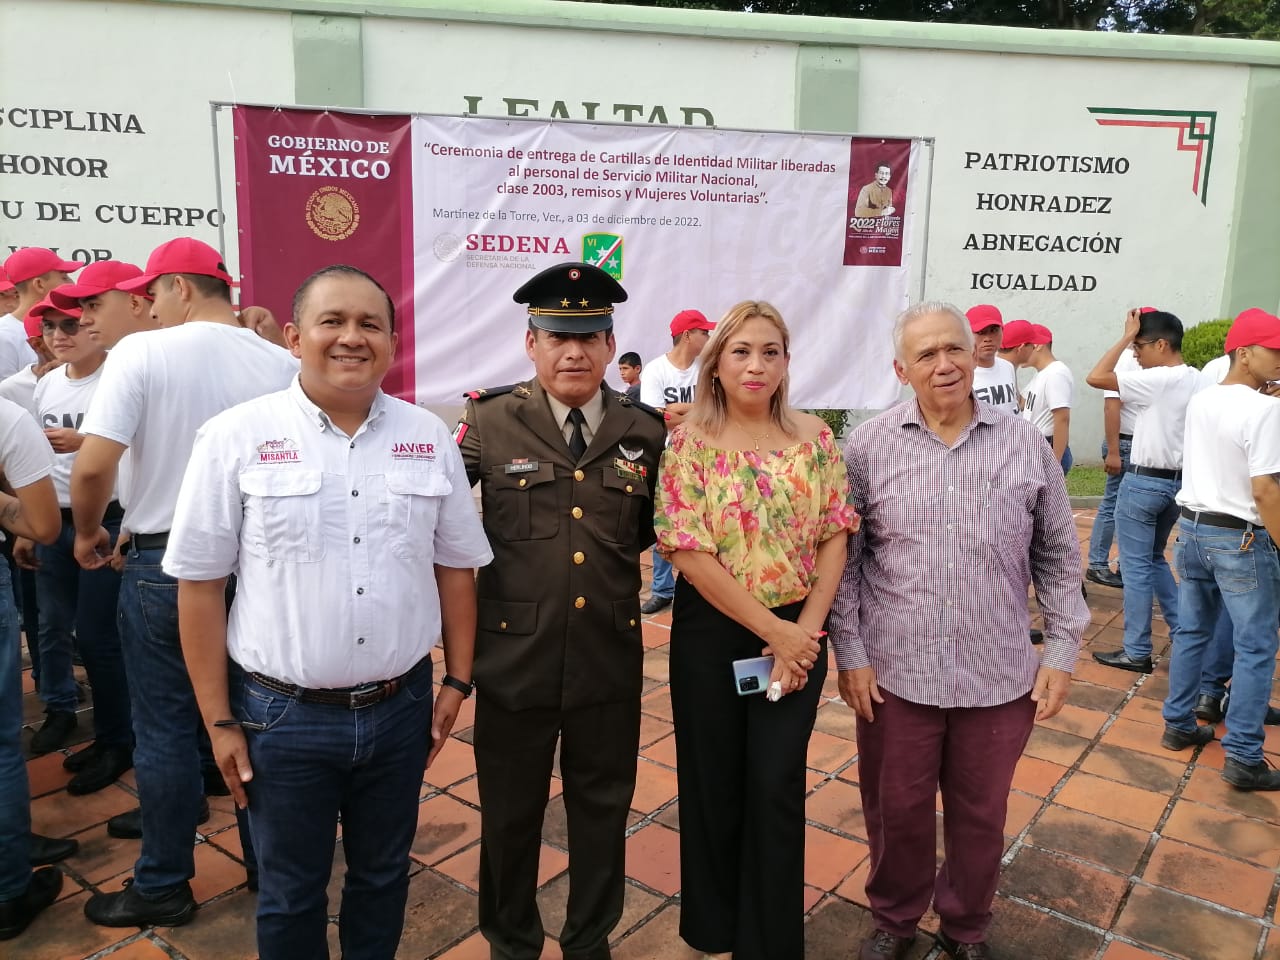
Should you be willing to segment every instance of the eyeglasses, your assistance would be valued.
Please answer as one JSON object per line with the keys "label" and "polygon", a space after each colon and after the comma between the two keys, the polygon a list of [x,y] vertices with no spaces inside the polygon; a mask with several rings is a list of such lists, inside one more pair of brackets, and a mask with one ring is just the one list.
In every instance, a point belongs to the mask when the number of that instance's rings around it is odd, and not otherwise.
{"label": "eyeglasses", "polygon": [[61,331],[64,335],[71,336],[77,335],[80,329],[80,319],[71,317],[66,317],[57,321],[46,319],[42,319],[42,330],[44,334],[50,334],[55,328]]}
{"label": "eyeglasses", "polygon": [[1135,349],[1159,342],[1159,338],[1141,341],[1135,339],[1132,344]]}

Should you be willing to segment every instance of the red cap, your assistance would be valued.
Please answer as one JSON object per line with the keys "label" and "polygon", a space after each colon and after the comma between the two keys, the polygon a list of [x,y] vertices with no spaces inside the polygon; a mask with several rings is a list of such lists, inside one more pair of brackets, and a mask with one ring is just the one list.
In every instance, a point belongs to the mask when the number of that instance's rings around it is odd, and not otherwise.
{"label": "red cap", "polygon": [[1139,308],[1140,314],[1152,313],[1153,312],[1158,312],[1158,308],[1151,306],[1144,306]]}
{"label": "red cap", "polygon": [[1280,350],[1280,318],[1259,308],[1249,308],[1238,315],[1227,334],[1224,346],[1224,353],[1230,353],[1238,348],[1257,345]]}
{"label": "red cap", "polygon": [[55,307],[64,311],[78,306],[79,300],[89,298],[117,288],[119,283],[139,277],[142,273],[141,269],[134,264],[111,260],[94,262],[85,268],[75,283],[63,285],[50,292],[50,299]]}
{"label": "red cap", "polygon": [[0,273],[0,293],[6,292],[15,288],[15,284],[10,281],[7,278],[1,270]]}
{"label": "red cap", "polygon": [[969,309],[966,313],[971,329],[975,333],[992,326],[1004,326],[1002,315],[998,308],[989,304],[979,304]]}
{"label": "red cap", "polygon": [[45,314],[52,311],[62,313],[77,319],[81,318],[81,311],[74,307],[65,309],[52,303],[50,297],[46,297],[33,306],[24,319],[24,327],[28,337],[38,337],[43,334],[42,325]]}
{"label": "red cap", "polygon": [[55,270],[72,272],[86,265],[81,262],[61,260],[51,249],[36,247],[27,247],[12,253],[4,262],[3,269],[10,282],[16,284],[38,277]]}
{"label": "red cap", "polygon": [[1031,342],[1032,326],[1028,321],[1020,319],[1014,319],[1003,325],[1002,349],[1011,349],[1019,347]]}
{"label": "red cap", "polygon": [[1029,324],[1030,332],[1027,342],[1039,345],[1052,343],[1054,337],[1048,327],[1040,324],[1033,323]]}
{"label": "red cap", "polygon": [[184,237],[168,241],[157,247],[149,256],[145,271],[141,276],[118,283],[115,288],[127,293],[146,295],[150,285],[160,276],[182,273],[215,277],[229,283],[234,282],[224,263],[221,255],[216,249],[194,238]]}
{"label": "red cap", "polygon": [[689,330],[697,329],[709,331],[715,329],[715,323],[708,320],[702,312],[692,309],[687,309],[678,313],[672,320],[670,324],[670,332],[673,337],[678,336]]}

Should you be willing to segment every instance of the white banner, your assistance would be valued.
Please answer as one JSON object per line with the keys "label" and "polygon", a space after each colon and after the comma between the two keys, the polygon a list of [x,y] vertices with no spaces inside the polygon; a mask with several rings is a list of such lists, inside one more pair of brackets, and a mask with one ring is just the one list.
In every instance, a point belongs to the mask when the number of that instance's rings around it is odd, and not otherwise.
{"label": "white banner", "polygon": [[560,261],[595,261],[618,278],[630,296],[615,312],[616,352],[637,351],[645,363],[670,349],[669,320],[682,309],[697,308],[714,320],[741,299],[766,299],[778,308],[792,332],[792,401],[801,407],[885,408],[899,397],[892,369],[891,320],[906,306],[912,275],[912,239],[928,188],[917,172],[919,141],[681,127],[606,125],[417,115],[412,119],[417,401],[454,404],[466,390],[524,380],[533,374],[523,348],[526,315],[510,295],[534,273]]}

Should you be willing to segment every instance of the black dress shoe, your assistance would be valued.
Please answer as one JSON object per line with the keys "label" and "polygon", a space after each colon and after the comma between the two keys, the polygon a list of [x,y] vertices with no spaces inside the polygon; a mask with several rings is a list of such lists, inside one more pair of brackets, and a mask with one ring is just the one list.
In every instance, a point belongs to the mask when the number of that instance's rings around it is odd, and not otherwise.
{"label": "black dress shoe", "polygon": [[1163,748],[1174,751],[1180,751],[1193,746],[1201,746],[1215,739],[1214,727],[1206,725],[1198,725],[1194,731],[1190,732],[1166,725],[1160,743]]}
{"label": "black dress shoe", "polygon": [[1149,674],[1153,672],[1153,665],[1150,657],[1138,658],[1132,658],[1121,648],[1115,651],[1093,653],[1093,659],[1104,665],[1134,672]]}
{"label": "black dress shoe", "polygon": [[1196,701],[1193,712],[1198,719],[1215,724],[1221,721],[1224,715],[1220,699],[1208,694],[1200,694]]}
{"label": "black dress shoe", "polygon": [[[1280,709],[1269,705],[1264,716],[1264,725],[1280,725]],[[1230,689],[1224,695],[1221,702],[1220,711],[1223,718],[1226,715],[1230,698]]]}
{"label": "black dress shoe", "polygon": [[936,938],[943,951],[955,960],[992,960],[993,956],[985,942],[971,943],[959,943],[940,930]]}
{"label": "black dress shoe", "polygon": [[1280,790],[1280,770],[1273,769],[1264,760],[1252,765],[1245,764],[1228,756],[1221,775],[1223,779],[1237,789],[1249,791],[1273,791]]}
{"label": "black dress shoe", "polygon": [[651,596],[641,607],[642,614],[647,616],[661,611],[671,605],[673,601],[673,597]]}
{"label": "black dress shoe", "polygon": [[863,942],[857,960],[904,960],[915,937],[900,937],[882,930],[876,930],[872,936]]}
{"label": "black dress shoe", "polygon": [[97,750],[88,763],[83,765],[79,771],[67,785],[67,792],[72,796],[86,795],[103,789],[116,781],[119,777],[133,766],[132,752],[129,748],[114,746],[106,746]]}
{"label": "black dress shoe", "polygon": [[1121,576],[1110,569],[1111,568],[1103,567],[1099,568],[1091,567],[1085,571],[1085,579],[1102,585],[1114,588],[1123,588],[1123,583]]}
{"label": "black dress shoe", "polygon": [[72,839],[51,838],[32,833],[29,842],[29,862],[31,866],[41,866],[56,863],[76,853],[79,848],[78,840]]}
{"label": "black dress shoe", "polygon": [[197,908],[189,884],[185,883],[159,900],[144,899],[133,886],[133,878],[124,880],[124,889],[116,893],[97,893],[86,902],[84,909],[85,916],[95,924],[111,927],[147,926],[151,925],[168,927],[184,925],[189,921]]}
{"label": "black dress shoe", "polygon": [[77,725],[76,714],[72,711],[55,710],[49,712],[45,721],[39,730],[32,737],[30,747],[32,753],[38,755],[45,754],[62,748],[75,732]]}
{"label": "black dress shoe", "polygon": [[0,940],[14,939],[25,930],[39,913],[55,901],[62,888],[63,874],[51,866],[33,872],[27,888],[20,897],[0,902]]}
{"label": "black dress shoe", "polygon": [[74,773],[78,772],[92,760],[100,748],[96,739],[84,749],[65,757],[63,761],[63,769]]}
{"label": "black dress shoe", "polygon": [[[110,818],[107,822],[107,832],[109,836],[120,839],[140,839],[142,835],[142,813],[140,807],[136,807],[123,813]],[[202,825],[210,819],[211,813],[207,799],[202,799],[202,804],[196,825]]]}

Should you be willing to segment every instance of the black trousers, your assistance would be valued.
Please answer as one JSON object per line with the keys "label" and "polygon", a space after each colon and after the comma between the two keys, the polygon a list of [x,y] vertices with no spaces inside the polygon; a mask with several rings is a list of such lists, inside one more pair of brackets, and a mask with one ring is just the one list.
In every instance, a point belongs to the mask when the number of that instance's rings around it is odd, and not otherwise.
{"label": "black trousers", "polygon": [[625,872],[625,831],[636,778],[640,717],[638,698],[568,710],[505,710],[478,692],[474,737],[482,829],[479,887],[479,928],[490,944],[492,960],[538,960],[544,945],[544,930],[535,898],[542,826],[558,740],[568,832],[570,892],[560,942],[566,960],[608,960],[608,937],[622,916]]}
{"label": "black trousers", "polygon": [[[772,703],[762,694],[739,696],[734,686],[731,661],[761,655],[763,640],[712,607],[684,578],[677,579],[670,649],[670,677],[678,766],[682,904],[680,935],[694,949],[710,953],[732,952],[735,960],[801,960],[804,954],[803,909],[805,764],[807,747],[827,669],[826,641],[804,689]],[[775,609],[775,615],[795,622],[803,606],[800,602]]]}

